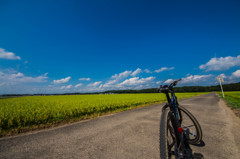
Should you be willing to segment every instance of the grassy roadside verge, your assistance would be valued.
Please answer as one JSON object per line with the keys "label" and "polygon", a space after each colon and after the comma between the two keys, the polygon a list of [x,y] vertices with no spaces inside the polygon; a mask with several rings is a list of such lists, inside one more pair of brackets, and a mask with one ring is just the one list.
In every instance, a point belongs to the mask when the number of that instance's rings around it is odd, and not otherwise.
{"label": "grassy roadside verge", "polygon": [[239,118],[240,116],[240,92],[238,91],[234,92],[224,92],[225,97],[223,99],[222,94],[221,92],[218,92],[219,95],[226,103],[235,113]]}
{"label": "grassy roadside verge", "polygon": [[[33,130],[52,127],[81,120],[95,118],[99,116],[141,107],[150,105],[156,103],[162,103],[166,101],[164,94],[125,94],[103,95],[80,95],[58,96],[45,96],[25,97],[4,99],[0,99],[0,136],[6,136],[16,134]],[[178,99],[182,99],[189,98],[199,95],[205,94],[207,93],[177,93]]]}

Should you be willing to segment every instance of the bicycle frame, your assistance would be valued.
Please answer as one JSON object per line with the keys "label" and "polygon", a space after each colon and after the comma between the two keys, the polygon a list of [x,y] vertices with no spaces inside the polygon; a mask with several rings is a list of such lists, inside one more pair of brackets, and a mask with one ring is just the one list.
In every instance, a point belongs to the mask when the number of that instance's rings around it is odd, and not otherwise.
{"label": "bicycle frame", "polygon": [[[179,121],[178,113],[177,108],[178,110],[178,103],[176,95],[175,97],[175,93],[172,89],[171,93],[171,97],[170,99],[169,93],[165,93],[167,98],[167,99],[170,109],[174,114],[175,118]],[[181,120],[181,113],[180,115],[180,122]]]}

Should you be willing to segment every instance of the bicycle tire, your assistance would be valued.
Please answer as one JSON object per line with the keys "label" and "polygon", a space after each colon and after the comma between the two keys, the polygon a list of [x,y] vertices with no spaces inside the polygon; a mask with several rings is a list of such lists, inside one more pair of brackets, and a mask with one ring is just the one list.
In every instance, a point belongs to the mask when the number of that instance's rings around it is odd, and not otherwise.
{"label": "bicycle tire", "polygon": [[[173,116],[170,111],[169,108],[167,108],[163,110],[160,122],[160,134],[159,138],[160,148],[160,158],[163,159],[167,159],[176,158],[177,155],[176,148],[178,144],[178,133],[176,133],[176,128],[175,124],[176,124],[174,121]],[[169,143],[169,139],[172,138],[172,143]],[[174,153],[173,155],[172,150],[174,147],[173,153],[174,151],[175,152],[175,156],[174,158]],[[172,128],[170,128],[171,126],[172,124]]]}
{"label": "bicycle tire", "polygon": [[[181,128],[182,126],[184,130],[190,132],[188,133],[192,135],[189,135],[188,143],[191,144],[197,144],[202,140],[202,136],[203,136],[201,127],[199,123],[192,113],[191,113],[185,108],[179,105],[178,107],[178,111],[181,111],[182,116],[183,120],[179,122],[181,122]],[[191,120],[194,125],[194,129],[191,124],[190,126]],[[194,132],[195,129],[196,132]],[[196,136],[195,134],[196,133]]]}

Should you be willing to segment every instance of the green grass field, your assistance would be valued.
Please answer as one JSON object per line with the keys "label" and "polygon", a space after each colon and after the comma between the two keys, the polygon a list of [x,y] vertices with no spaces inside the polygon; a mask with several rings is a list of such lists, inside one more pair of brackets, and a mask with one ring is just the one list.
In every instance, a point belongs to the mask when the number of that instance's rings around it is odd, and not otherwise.
{"label": "green grass field", "polygon": [[[16,98],[0,99],[0,136],[13,133],[17,133],[34,129],[55,125],[64,122],[70,122],[83,119],[87,119],[95,117],[107,113],[121,111],[130,109],[136,107],[147,105],[154,103],[166,102],[164,94],[155,93],[147,94],[123,94],[101,95],[64,95],[54,96],[40,96],[20,97]],[[207,93],[176,93],[178,99],[189,98],[198,95],[205,94]]]}
{"label": "green grass field", "polygon": [[[240,108],[240,92],[238,91],[234,92],[224,92],[225,97],[224,99],[231,108],[236,109]],[[220,97],[222,97],[222,93],[220,91],[219,93]]]}

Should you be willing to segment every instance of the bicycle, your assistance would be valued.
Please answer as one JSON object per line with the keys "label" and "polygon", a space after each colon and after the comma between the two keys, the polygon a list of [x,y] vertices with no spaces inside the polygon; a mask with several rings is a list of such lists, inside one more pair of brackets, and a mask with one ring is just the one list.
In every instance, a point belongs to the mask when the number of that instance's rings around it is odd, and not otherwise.
{"label": "bicycle", "polygon": [[[173,87],[177,85],[177,83],[182,79],[180,79],[171,83],[170,85],[160,86],[159,91],[166,94],[167,100],[168,103],[162,108],[162,113],[160,125],[160,155],[161,159],[168,159],[172,158],[181,159],[204,159],[203,155],[199,153],[193,153],[190,144],[195,144],[199,143],[202,139],[202,131],[200,125],[194,116],[186,109],[178,104],[177,98],[174,91]],[[171,98],[169,95],[170,92]]]}

